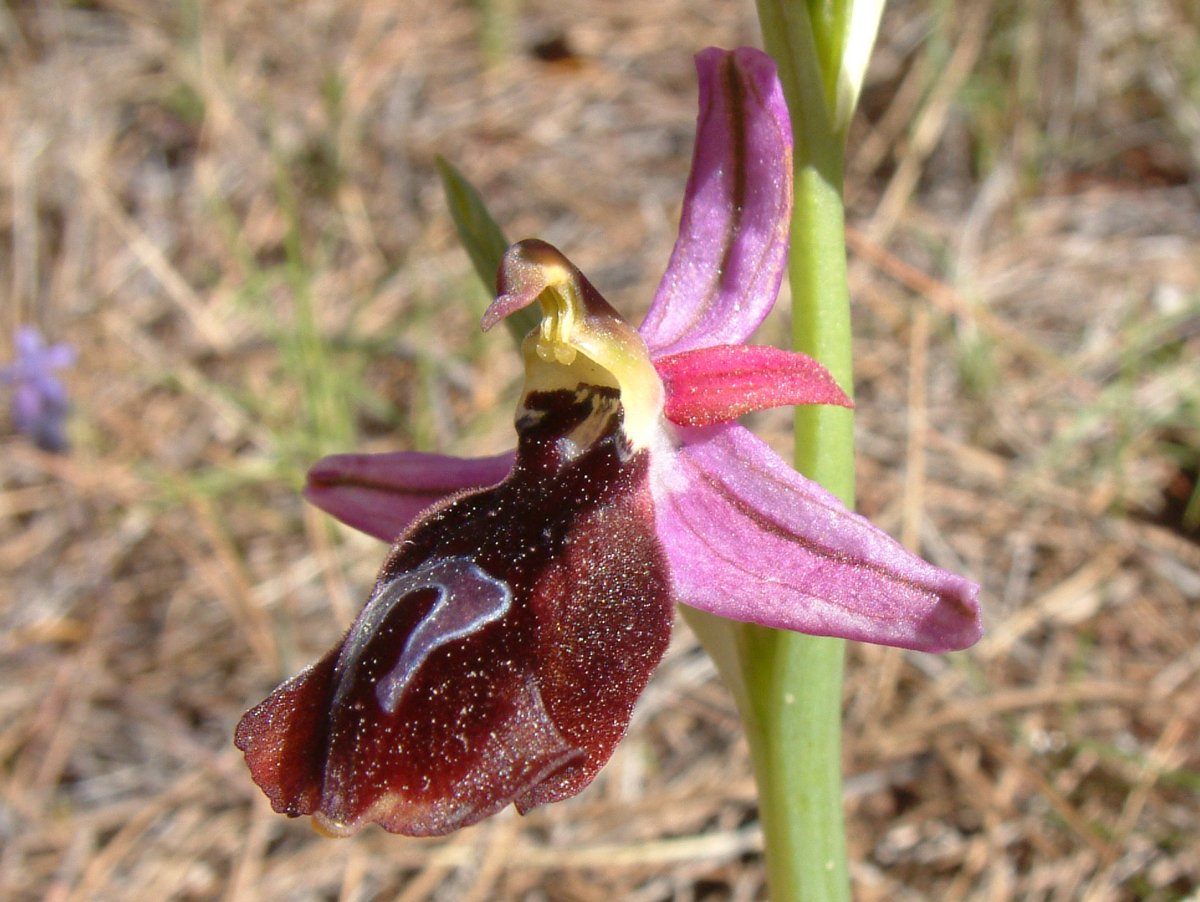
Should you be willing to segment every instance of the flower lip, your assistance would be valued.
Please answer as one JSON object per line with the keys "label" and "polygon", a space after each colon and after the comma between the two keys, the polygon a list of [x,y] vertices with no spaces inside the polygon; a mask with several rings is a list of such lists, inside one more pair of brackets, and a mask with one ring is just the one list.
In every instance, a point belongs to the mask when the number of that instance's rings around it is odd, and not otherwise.
{"label": "flower lip", "polygon": [[245,715],[234,736],[254,778],[280,813],[313,816],[318,827],[330,835],[346,836],[371,822],[408,835],[440,835],[482,819],[513,802],[521,811],[575,794],[594,778],[625,731],[633,706],[669,643],[674,601],[664,552],[655,534],[648,452],[629,453],[613,386],[529,393],[529,414],[518,419],[519,449],[509,475],[496,486],[458,495],[427,510],[393,546],[367,604],[340,644]]}

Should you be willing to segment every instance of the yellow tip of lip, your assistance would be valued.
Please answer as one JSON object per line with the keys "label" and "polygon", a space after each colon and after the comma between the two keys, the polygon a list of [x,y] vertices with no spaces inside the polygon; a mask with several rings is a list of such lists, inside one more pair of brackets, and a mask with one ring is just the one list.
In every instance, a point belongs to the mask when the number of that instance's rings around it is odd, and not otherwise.
{"label": "yellow tip of lip", "polygon": [[318,812],[311,817],[310,822],[314,831],[325,838],[342,839],[350,836],[357,832],[357,828],[343,822],[333,820]]}

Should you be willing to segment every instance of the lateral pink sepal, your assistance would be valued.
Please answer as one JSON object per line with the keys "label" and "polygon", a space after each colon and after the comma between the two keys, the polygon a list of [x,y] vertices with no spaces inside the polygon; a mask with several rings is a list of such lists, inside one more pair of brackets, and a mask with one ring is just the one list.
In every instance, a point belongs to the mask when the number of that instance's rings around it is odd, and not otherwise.
{"label": "lateral pink sepal", "polygon": [[675,424],[689,426],[705,426],[730,422],[749,412],[787,405],[822,404],[853,407],[853,403],[837,384],[832,375],[817,361],[805,355],[768,346],[717,345],[657,358],[654,363],[666,389],[665,416]]}

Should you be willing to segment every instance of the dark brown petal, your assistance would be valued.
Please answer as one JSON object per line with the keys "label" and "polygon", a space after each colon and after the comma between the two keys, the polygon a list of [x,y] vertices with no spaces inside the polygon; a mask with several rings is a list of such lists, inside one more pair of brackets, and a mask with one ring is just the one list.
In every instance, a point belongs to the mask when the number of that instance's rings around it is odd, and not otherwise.
{"label": "dark brown petal", "polygon": [[632,452],[620,429],[622,411],[614,390],[581,385],[578,390],[530,393],[518,424],[521,439],[514,471],[501,485],[457,498],[429,512],[398,540],[363,611],[338,648],[245,715],[235,737],[254,777],[280,813],[313,816],[325,831],[344,836],[371,822],[410,835],[438,835],[475,822],[513,802],[521,810],[576,794],[596,775],[625,731],[633,705],[665,649],[670,633],[671,601],[663,553],[654,533],[646,451]]}

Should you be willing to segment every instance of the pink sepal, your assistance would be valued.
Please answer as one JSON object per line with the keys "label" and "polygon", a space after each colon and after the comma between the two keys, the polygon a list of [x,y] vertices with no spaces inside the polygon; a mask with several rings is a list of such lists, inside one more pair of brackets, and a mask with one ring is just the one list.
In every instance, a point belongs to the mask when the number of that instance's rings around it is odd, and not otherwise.
{"label": "pink sepal", "polygon": [[684,445],[660,472],[656,500],[657,533],[668,558],[676,600],[705,612],[733,620],[816,635],[834,636],[928,652],[964,649],[979,639],[982,628],[977,585],[920,559],[862,517],[847,510],[836,497],[794,471],[763,442],[737,423],[683,432]]}

